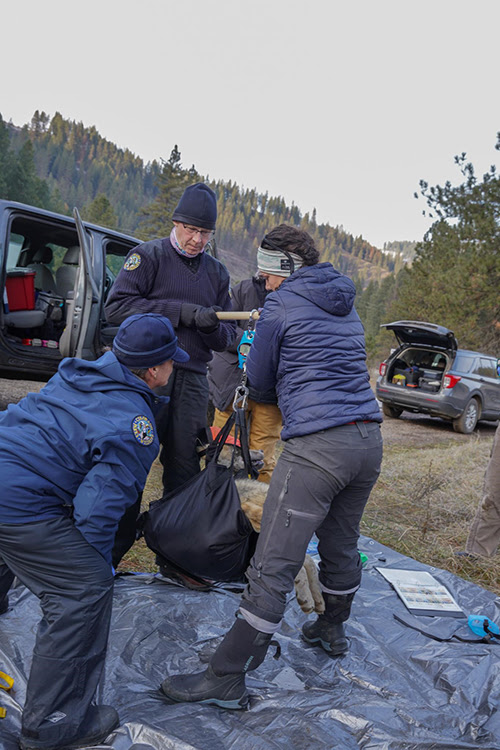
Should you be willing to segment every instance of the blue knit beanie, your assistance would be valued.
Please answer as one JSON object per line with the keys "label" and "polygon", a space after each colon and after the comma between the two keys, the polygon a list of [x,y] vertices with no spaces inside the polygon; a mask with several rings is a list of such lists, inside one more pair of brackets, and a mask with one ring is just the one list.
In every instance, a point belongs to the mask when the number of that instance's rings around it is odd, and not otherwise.
{"label": "blue knit beanie", "polygon": [[113,342],[112,350],[120,363],[132,369],[143,369],[159,365],[171,359],[177,362],[185,362],[189,360],[189,354],[177,346],[178,341],[171,323],[169,319],[158,314],[147,313],[133,315],[125,319],[120,326]]}
{"label": "blue knit beanie", "polygon": [[173,213],[172,220],[186,223],[198,227],[209,230],[215,230],[217,215],[217,202],[215,194],[208,186],[203,183],[196,183],[186,188],[180,199],[178,204]]}

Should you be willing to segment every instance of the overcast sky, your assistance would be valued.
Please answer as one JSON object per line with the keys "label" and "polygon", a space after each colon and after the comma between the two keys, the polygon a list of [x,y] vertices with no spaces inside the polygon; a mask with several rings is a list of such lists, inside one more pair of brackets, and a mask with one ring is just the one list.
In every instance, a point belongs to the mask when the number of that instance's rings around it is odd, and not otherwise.
{"label": "overcast sky", "polygon": [[422,178],[435,185],[461,178],[452,159],[465,150],[481,174],[500,158],[494,147],[500,122],[498,30],[500,26],[500,0],[183,0],[88,0],[78,3],[67,0],[25,0],[2,4],[0,114],[20,126],[29,121],[36,109],[95,126],[102,136],[148,161],[168,157],[175,143],[180,148],[183,166],[194,164],[201,173],[294,201],[304,213],[316,207],[318,221],[338,225],[380,247],[388,240],[420,240],[430,223],[422,216],[423,202],[412,197]]}

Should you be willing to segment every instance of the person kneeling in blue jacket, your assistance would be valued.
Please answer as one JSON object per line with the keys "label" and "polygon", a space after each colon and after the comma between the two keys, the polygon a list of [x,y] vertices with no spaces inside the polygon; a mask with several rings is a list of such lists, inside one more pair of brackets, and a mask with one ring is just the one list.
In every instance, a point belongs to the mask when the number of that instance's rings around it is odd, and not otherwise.
{"label": "person kneeling in blue jacket", "polygon": [[354,307],[355,287],[352,281],[327,262],[321,264],[312,236],[289,225],[279,225],[265,236],[257,253],[258,268],[271,292],[266,299],[247,360],[248,382],[260,392],[275,389],[283,419],[282,439],[285,445],[273,473],[263,511],[261,530],[255,552],[246,574],[248,581],[235,621],[209,662],[208,668],[196,674],[168,676],[161,685],[162,692],[175,701],[203,702],[233,709],[243,708],[248,701],[244,674],[255,669],[263,662],[274,632],[279,629],[289,592],[303,563],[309,541],[316,532],[320,559],[319,578],[325,603],[325,613],[302,627],[302,635],[308,643],[321,647],[334,657],[344,654],[349,646],[343,629],[361,580],[361,562],[357,547],[360,520],[372,488],[378,477],[382,458],[381,413],[368,381],[363,326]]}
{"label": "person kneeling in blue jacket", "polygon": [[137,314],[126,319],[119,328],[111,350],[95,361],[66,359],[40,393],[31,393],[0,415],[0,474],[3,483],[0,498],[0,614],[8,609],[7,594],[15,576],[40,600],[43,616],[39,623],[23,713],[20,745],[23,750],[80,747],[101,742],[119,724],[119,716],[113,707],[92,705],[104,665],[109,630],[113,590],[112,549],[118,521],[144,487],[151,465],[159,451],[154,415],[160,400],[151,389],[167,384],[175,362],[186,362],[190,356],[177,346],[177,339],[169,319],[157,314]]}

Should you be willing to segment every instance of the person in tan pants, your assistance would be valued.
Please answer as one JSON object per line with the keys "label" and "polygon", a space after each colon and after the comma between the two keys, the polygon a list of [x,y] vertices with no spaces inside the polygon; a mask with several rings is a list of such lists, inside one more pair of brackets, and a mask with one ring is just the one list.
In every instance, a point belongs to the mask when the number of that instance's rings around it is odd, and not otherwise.
{"label": "person in tan pants", "polygon": [[[250,387],[246,412],[249,423],[249,450],[261,450],[263,454],[263,465],[259,472],[258,481],[269,484],[276,461],[276,445],[279,439],[282,426],[282,419],[275,392],[257,392]],[[232,413],[232,405],[236,388],[241,382],[243,371],[239,368],[237,348],[244,331],[248,326],[248,322],[239,322],[235,342],[225,352],[214,352],[213,358],[208,367],[208,378],[210,397],[215,408],[213,427],[221,429]],[[231,289],[232,310],[249,311],[263,307],[266,296],[265,280],[257,273],[250,279],[245,279]]]}
{"label": "person in tan pants", "polygon": [[490,458],[485,475],[483,493],[470,529],[465,549],[465,555],[478,555],[486,557],[494,556],[500,541],[500,424],[496,431]]}
{"label": "person in tan pants", "polygon": [[[276,445],[279,439],[282,423],[281,412],[276,404],[261,403],[249,398],[246,412],[249,423],[249,450],[261,450],[263,454],[263,465],[256,480],[269,484],[276,461]],[[215,410],[213,426],[220,429],[223,427],[232,412],[232,408],[225,411]]]}

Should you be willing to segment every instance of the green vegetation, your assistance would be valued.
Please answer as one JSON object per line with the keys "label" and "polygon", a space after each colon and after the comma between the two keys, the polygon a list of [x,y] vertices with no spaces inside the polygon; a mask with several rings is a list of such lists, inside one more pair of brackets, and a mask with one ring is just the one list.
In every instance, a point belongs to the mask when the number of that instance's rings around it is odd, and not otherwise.
{"label": "green vegetation", "polygon": [[[378,337],[375,330],[380,323],[400,319],[426,320],[443,325],[453,330],[462,348],[469,348],[496,355],[500,348],[500,299],[498,291],[500,287],[500,179],[494,166],[480,179],[476,176],[474,168],[464,153],[454,159],[462,174],[462,183],[453,187],[449,181],[443,186],[430,187],[424,180],[420,182],[421,194],[426,203],[429,214],[435,220],[422,242],[417,244],[413,264],[404,266],[394,279],[368,285],[358,301],[372,350],[379,348],[382,343],[387,352],[387,338]],[[500,150],[500,132],[495,149]]]}

